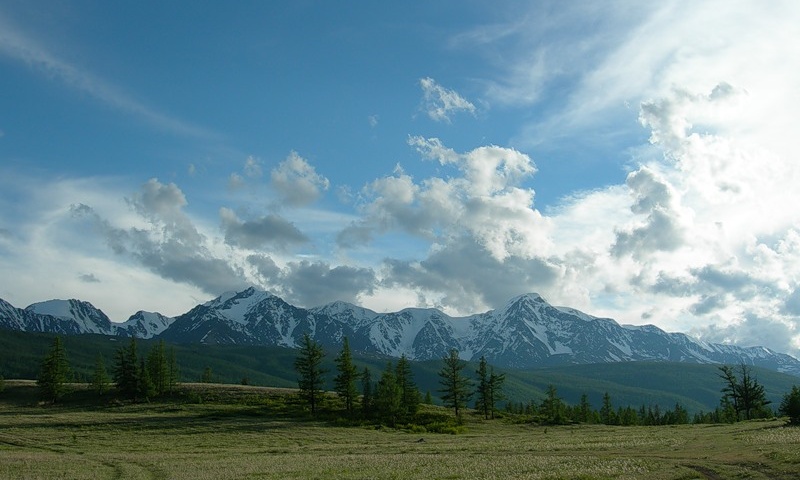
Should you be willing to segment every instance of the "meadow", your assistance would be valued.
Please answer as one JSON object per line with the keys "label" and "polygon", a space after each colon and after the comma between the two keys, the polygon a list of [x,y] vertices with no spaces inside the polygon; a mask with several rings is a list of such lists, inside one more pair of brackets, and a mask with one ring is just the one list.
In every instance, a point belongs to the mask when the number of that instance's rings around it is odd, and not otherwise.
{"label": "meadow", "polygon": [[113,401],[96,405],[80,401],[54,406],[37,404],[32,382],[7,382],[7,391],[0,395],[0,478],[51,479],[313,479],[459,479],[463,478],[592,479],[797,478],[800,474],[800,428],[785,427],[782,420],[744,422],[728,425],[691,425],[648,427],[616,427],[596,425],[534,426],[517,416],[487,421],[468,414],[462,434],[453,435],[361,425],[343,426],[331,421],[300,419],[286,408],[287,390],[252,387],[197,386],[189,402],[131,404]]}

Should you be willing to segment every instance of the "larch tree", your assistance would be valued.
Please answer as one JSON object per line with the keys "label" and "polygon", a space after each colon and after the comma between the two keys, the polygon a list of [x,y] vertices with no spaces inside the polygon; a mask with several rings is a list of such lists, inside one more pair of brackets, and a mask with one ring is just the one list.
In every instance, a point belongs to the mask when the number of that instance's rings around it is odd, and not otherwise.
{"label": "larch tree", "polygon": [[37,383],[41,390],[41,394],[43,399],[52,403],[59,402],[68,391],[67,383],[70,382],[72,374],[67,356],[60,337],[56,336],[49,352],[42,362],[40,372],[38,378]]}
{"label": "larch tree", "polygon": [[359,376],[358,371],[353,362],[348,338],[344,336],[342,350],[336,358],[335,362],[338,374],[334,379],[334,389],[344,402],[346,411],[348,415],[352,415],[355,410],[355,404],[358,396],[358,392],[356,382]]}
{"label": "larch tree", "polygon": [[164,395],[171,391],[171,384],[170,366],[165,343],[162,339],[158,344],[154,345],[150,350],[147,357],[146,365],[150,379],[153,385],[155,393],[158,397]]}
{"label": "larch tree", "polygon": [[114,380],[118,390],[124,397],[135,401],[140,397],[141,387],[141,377],[142,373],[140,369],[137,346],[135,337],[132,337],[128,347],[122,347],[118,349],[115,355],[115,362],[113,374]]}
{"label": "larch tree", "polygon": [[490,418],[494,419],[496,410],[497,403],[505,398],[503,391],[503,387],[505,380],[505,373],[496,374],[493,367],[490,366],[488,386],[488,403]]}
{"label": "larch tree", "polygon": [[750,420],[754,415],[758,415],[770,402],[766,397],[764,386],[758,383],[749,366],[743,363],[738,366],[738,377],[732,366],[723,365],[719,367],[720,373],[717,375],[726,382],[721,390],[723,394],[723,404],[727,400],[733,407],[738,418],[743,412],[745,419]]}
{"label": "larch tree", "polygon": [[478,368],[476,371],[478,383],[476,387],[476,397],[475,408],[484,414],[484,419],[489,419],[490,409],[490,402],[489,371],[487,361],[483,355],[480,359]]}
{"label": "larch tree", "polygon": [[385,370],[382,373],[377,385],[374,400],[376,414],[380,421],[385,422],[392,427],[396,425],[402,414],[402,406],[401,402],[402,392],[397,382],[395,371],[391,361],[389,361]]}
{"label": "larch tree", "polygon": [[465,408],[471,396],[472,383],[462,372],[466,366],[466,362],[460,360],[456,349],[451,349],[449,353],[443,360],[444,364],[439,373],[441,389],[439,390],[444,405],[454,410],[456,417],[460,419],[460,415],[463,408]]}
{"label": "larch tree", "polygon": [[414,380],[410,364],[404,353],[397,362],[395,373],[395,377],[397,385],[400,391],[400,400],[401,416],[406,419],[410,419],[417,413],[421,399],[421,395]]}
{"label": "larch tree", "polygon": [[322,361],[325,355],[324,351],[319,343],[311,339],[307,332],[304,336],[299,353],[294,365],[299,375],[298,384],[300,396],[308,405],[312,415],[316,415],[319,405],[324,394],[323,387],[325,380],[324,376],[327,371],[322,368]]}
{"label": "larch tree", "polygon": [[371,372],[366,366],[361,374],[362,394],[362,411],[365,416],[369,417],[373,411],[374,395],[374,386],[371,377]]}
{"label": "larch tree", "polygon": [[104,395],[109,389],[111,381],[105,365],[105,362],[102,354],[98,353],[96,358],[94,371],[92,377],[92,389],[100,396]]}
{"label": "larch tree", "polygon": [[800,387],[794,385],[789,393],[785,394],[780,405],[779,412],[781,414],[789,417],[789,423],[792,425],[800,425]]}

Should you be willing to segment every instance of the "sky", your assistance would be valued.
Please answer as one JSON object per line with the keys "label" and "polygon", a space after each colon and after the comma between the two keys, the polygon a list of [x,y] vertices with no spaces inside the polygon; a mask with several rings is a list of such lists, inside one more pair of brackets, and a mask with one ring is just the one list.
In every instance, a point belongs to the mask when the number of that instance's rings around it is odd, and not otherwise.
{"label": "sky", "polygon": [[437,307],[454,316],[496,309],[518,294],[538,292],[550,302],[633,325],[651,324],[712,342],[764,346],[800,357],[800,164],[796,157],[800,75],[800,3],[793,1],[553,1],[329,2],[295,1],[187,2],[0,1],[0,297],[18,307],[54,298],[87,300],[119,322],[141,309],[175,316],[224,292],[255,285],[305,308],[341,299],[382,312],[411,307]]}

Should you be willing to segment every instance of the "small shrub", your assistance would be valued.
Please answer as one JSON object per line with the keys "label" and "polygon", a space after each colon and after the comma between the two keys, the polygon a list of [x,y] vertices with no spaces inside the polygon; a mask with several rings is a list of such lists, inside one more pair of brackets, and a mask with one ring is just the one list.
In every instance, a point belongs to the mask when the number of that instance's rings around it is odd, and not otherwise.
{"label": "small shrub", "polygon": [[421,425],[412,424],[408,427],[410,427],[410,432],[413,433],[427,433],[428,431],[426,427]]}
{"label": "small shrub", "polygon": [[440,422],[436,422],[430,424],[426,426],[427,432],[434,433],[455,435],[458,434],[463,433],[467,430],[462,426],[455,425],[449,422],[445,423]]}

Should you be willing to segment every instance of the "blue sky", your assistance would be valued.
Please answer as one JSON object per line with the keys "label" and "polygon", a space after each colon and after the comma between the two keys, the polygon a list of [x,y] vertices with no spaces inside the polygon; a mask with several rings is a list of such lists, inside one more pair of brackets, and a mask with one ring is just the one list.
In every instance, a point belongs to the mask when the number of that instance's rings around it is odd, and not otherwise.
{"label": "blue sky", "polygon": [[227,290],[255,284],[304,307],[342,299],[380,311],[431,305],[457,315],[497,308],[517,294],[536,291],[552,302],[631,324],[651,323],[712,341],[767,346],[800,356],[800,246],[794,116],[800,106],[800,9],[795,2],[772,2],[767,12],[758,2],[439,2],[401,3],[263,2],[206,3],[0,2],[0,162],[0,270],[0,297],[19,307],[51,298],[83,298],[121,322],[140,308],[174,316]]}

